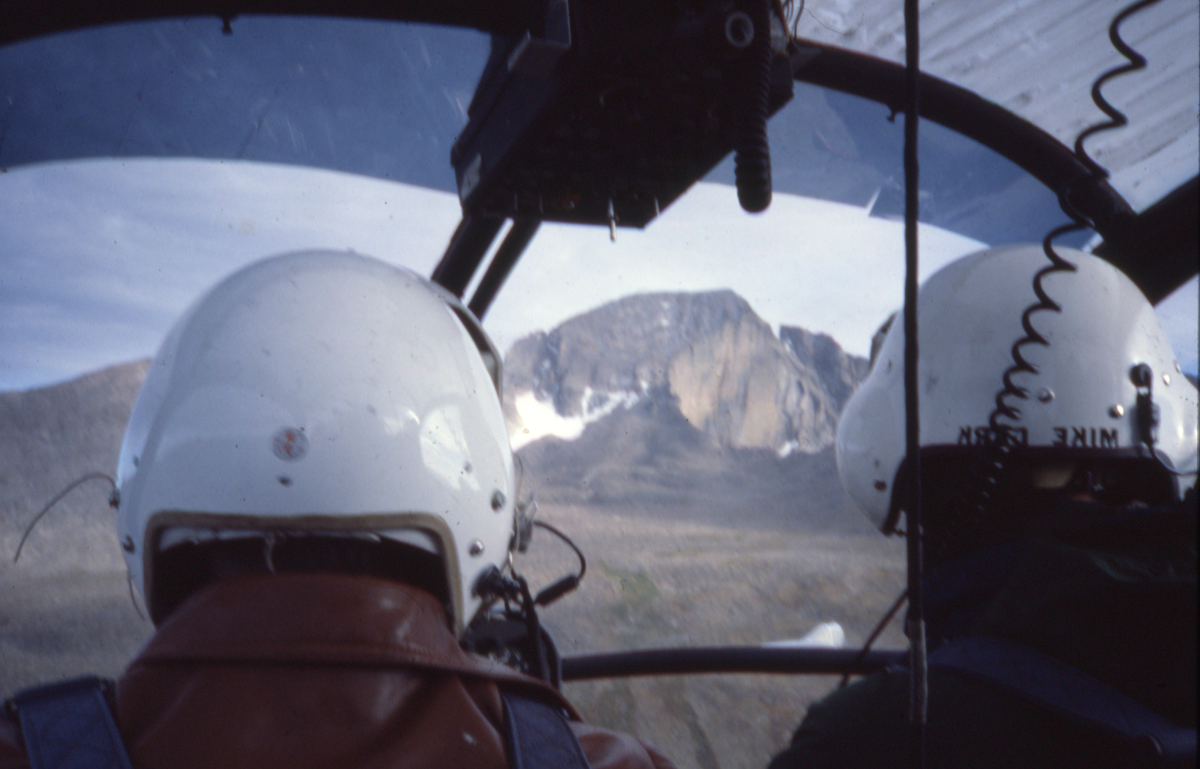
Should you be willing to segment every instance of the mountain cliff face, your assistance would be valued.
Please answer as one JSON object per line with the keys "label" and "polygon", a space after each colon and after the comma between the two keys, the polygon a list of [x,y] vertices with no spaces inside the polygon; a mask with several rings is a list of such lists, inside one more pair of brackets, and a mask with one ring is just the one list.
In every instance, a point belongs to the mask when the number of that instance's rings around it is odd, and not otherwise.
{"label": "mountain cliff face", "polygon": [[860,381],[865,378],[868,371],[867,359],[845,353],[833,338],[825,334],[813,333],[799,327],[781,326],[779,333],[780,340],[796,359],[816,374],[835,403],[839,414]]}
{"label": "mountain cliff face", "polygon": [[782,456],[792,452],[815,453],[832,444],[839,410],[865,371],[865,361],[846,355],[832,338],[785,326],[782,340],[731,290],[700,293],[635,294],[567,321],[548,333],[539,332],[516,342],[506,357],[505,411],[517,446],[547,434],[575,438],[583,428],[617,410],[640,404],[675,411],[718,447],[770,449]]}

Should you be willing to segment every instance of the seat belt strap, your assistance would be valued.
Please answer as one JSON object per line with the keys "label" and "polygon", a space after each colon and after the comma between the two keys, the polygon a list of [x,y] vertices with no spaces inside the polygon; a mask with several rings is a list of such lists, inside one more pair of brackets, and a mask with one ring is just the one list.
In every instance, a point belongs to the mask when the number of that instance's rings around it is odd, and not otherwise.
{"label": "seat belt strap", "polygon": [[1165,766],[1194,766],[1198,731],[1176,725],[1118,690],[1067,664],[1027,646],[995,637],[972,636],[955,639],[944,644],[929,656],[928,665],[961,672],[996,685],[1074,720],[1113,734],[1138,752],[1154,756]]}
{"label": "seat belt strap", "polygon": [[510,769],[591,769],[578,741],[561,710],[544,702],[504,691],[502,698],[505,708],[505,733]]}
{"label": "seat belt strap", "polygon": [[120,735],[104,693],[105,683],[94,675],[23,690],[11,700],[17,711],[26,752],[31,769],[132,769]]}

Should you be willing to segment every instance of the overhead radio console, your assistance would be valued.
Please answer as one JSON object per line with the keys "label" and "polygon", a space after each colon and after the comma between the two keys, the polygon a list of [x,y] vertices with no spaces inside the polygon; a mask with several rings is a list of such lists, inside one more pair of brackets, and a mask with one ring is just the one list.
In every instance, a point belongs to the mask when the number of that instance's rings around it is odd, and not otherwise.
{"label": "overhead radio console", "polygon": [[494,37],[490,56],[469,109],[469,121],[453,147],[451,157],[465,216],[643,227],[732,150],[736,149],[739,199],[747,210],[762,210],[770,201],[770,166],[765,119],[792,98],[792,78],[783,27],[771,0],[570,0],[549,0],[540,29],[517,38]]}

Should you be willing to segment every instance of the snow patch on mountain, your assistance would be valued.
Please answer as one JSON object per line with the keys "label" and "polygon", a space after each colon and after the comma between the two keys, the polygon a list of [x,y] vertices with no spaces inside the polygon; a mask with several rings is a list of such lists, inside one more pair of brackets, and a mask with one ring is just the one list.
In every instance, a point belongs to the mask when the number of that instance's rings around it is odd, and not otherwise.
{"label": "snow patch on mountain", "polygon": [[595,391],[587,386],[580,400],[580,413],[575,416],[564,416],[557,411],[552,401],[541,398],[533,391],[522,392],[512,400],[522,427],[510,436],[513,449],[518,450],[528,444],[544,437],[554,437],[564,440],[573,440],[579,437],[587,426],[611,414],[618,408],[629,408],[641,401],[641,394],[632,391],[614,392]]}

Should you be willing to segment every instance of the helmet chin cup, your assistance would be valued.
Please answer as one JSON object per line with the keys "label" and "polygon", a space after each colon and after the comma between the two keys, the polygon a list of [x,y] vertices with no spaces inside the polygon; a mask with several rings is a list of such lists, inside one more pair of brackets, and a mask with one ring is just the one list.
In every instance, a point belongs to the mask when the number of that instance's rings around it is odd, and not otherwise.
{"label": "helmet chin cup", "polygon": [[172,542],[171,530],[222,532],[367,532],[437,554],[445,569],[455,630],[460,633],[481,605],[471,586],[490,567],[504,567],[516,533],[514,466],[499,399],[500,355],[472,315],[454,296],[407,270],[351,253],[313,251],[273,257],[242,269],[206,293],[179,320],[156,355],[128,423],[117,468],[121,502],[117,516],[119,540],[133,544],[125,553],[131,577],[154,611],[156,590],[154,564],[158,550]]}

